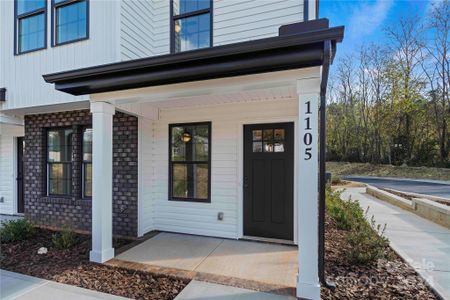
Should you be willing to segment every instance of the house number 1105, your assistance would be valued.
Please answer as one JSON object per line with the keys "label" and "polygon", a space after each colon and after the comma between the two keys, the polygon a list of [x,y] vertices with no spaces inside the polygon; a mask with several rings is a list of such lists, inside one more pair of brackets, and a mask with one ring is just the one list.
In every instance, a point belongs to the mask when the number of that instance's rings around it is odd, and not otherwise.
{"label": "house number 1105", "polygon": [[[304,159],[306,160],[310,160],[312,156],[312,147],[307,147],[312,144],[312,141],[313,137],[311,132],[312,130],[310,123],[311,121],[309,116],[305,118],[305,133],[303,137],[303,142],[305,146],[305,155]],[[310,115],[311,113],[311,105],[310,101],[309,101],[305,103],[306,105],[306,115]]]}

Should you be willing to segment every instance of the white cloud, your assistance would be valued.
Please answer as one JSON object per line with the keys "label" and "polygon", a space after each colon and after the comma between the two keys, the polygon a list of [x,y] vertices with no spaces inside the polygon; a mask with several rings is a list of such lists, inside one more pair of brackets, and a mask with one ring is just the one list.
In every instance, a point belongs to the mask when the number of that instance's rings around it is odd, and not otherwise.
{"label": "white cloud", "polygon": [[352,15],[348,26],[348,31],[350,36],[355,37],[359,37],[362,35],[369,35],[376,30],[382,25],[394,3],[393,0],[376,0],[375,2],[371,2],[361,3],[352,11]]}

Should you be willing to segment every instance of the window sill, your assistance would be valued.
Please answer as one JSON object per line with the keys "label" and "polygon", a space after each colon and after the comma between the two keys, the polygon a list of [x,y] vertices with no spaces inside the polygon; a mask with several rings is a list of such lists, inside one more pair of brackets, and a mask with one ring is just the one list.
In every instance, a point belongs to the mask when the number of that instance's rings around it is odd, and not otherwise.
{"label": "window sill", "polygon": [[69,197],[48,196],[43,197],[39,198],[39,201],[44,203],[61,204],[77,206],[91,206],[92,202],[91,200],[85,199],[77,199]]}

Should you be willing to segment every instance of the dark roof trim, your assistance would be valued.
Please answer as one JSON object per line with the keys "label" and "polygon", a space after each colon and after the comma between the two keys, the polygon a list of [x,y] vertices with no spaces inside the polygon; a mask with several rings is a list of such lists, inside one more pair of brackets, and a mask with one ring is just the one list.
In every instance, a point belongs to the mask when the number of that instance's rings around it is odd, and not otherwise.
{"label": "dark roof trim", "polygon": [[0,102],[6,101],[6,88],[0,88]]}
{"label": "dark roof trim", "polygon": [[[289,32],[282,34],[280,29],[281,36],[190,51],[110,64],[51,74],[43,76],[46,82],[55,83],[55,89],[75,95],[79,95],[177,83],[276,71],[321,65],[323,61],[324,41],[329,40],[335,43],[342,41],[344,28],[340,27],[330,28],[326,27],[308,31],[299,27],[297,33]],[[311,28],[311,22],[316,21],[304,22]]]}

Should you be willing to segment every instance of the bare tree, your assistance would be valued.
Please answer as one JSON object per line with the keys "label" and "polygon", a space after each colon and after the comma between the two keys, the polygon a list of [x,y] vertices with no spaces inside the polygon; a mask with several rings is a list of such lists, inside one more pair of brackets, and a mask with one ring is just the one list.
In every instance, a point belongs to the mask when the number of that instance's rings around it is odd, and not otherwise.
{"label": "bare tree", "polygon": [[435,125],[439,142],[439,151],[440,161],[443,166],[449,157],[449,135],[450,113],[450,101],[449,97],[450,79],[449,51],[450,41],[448,36],[450,27],[450,4],[448,0],[444,0],[433,4],[429,18],[428,27],[432,37],[426,45],[426,51],[422,66],[428,79],[430,90],[429,94],[433,108],[432,113],[432,119]]}

